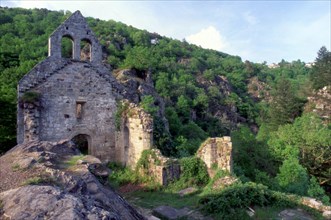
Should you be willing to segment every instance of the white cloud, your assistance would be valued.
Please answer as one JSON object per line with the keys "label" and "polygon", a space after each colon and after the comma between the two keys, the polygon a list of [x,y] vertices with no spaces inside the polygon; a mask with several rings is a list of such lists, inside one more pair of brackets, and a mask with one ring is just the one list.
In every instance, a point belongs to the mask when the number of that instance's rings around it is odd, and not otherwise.
{"label": "white cloud", "polygon": [[226,50],[229,46],[229,44],[225,38],[221,34],[214,26],[210,26],[208,27],[203,29],[197,33],[186,37],[186,40],[190,43],[195,44],[204,48],[213,49],[220,51],[222,51]]}

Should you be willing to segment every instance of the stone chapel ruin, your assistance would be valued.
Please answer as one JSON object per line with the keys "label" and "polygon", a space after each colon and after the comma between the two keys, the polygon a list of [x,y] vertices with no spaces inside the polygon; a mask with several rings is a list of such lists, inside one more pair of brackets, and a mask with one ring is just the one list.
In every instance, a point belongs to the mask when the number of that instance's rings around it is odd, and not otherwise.
{"label": "stone chapel ruin", "polygon": [[[34,140],[51,141],[58,141],[64,139],[73,139],[78,136],[86,142],[88,154],[95,156],[105,162],[111,161],[123,163],[123,165],[134,166],[139,159],[142,151],[152,147],[152,118],[135,104],[128,101],[124,102],[130,109],[130,116],[121,114],[116,120],[116,113],[121,100],[129,99],[131,88],[127,88],[119,82],[111,75],[111,71],[102,62],[102,49],[96,37],[79,11],[76,11],[53,32],[49,38],[49,56],[37,65],[18,82],[18,127],[17,142],[21,143]],[[71,59],[63,58],[61,54],[61,42],[64,37],[71,39],[73,47]],[[90,60],[86,61],[81,60],[81,41],[87,42],[89,46],[89,56]]]}
{"label": "stone chapel ruin", "polygon": [[[139,102],[144,95],[152,95],[156,100],[156,104],[159,108],[161,119],[163,116],[167,127],[167,122],[164,116],[164,101],[155,91],[149,71],[143,77],[136,81],[132,78],[137,78],[134,72],[125,69],[116,76],[112,75],[110,67],[102,62],[102,49],[96,37],[79,11],[76,11],[49,36],[48,57],[37,65],[18,82],[18,95],[17,140],[18,144],[31,141],[48,141],[57,142],[64,139],[82,142],[86,148],[80,150],[96,157],[105,162],[117,162],[134,169],[143,151],[153,147],[153,120],[151,116],[138,106]],[[231,152],[232,148],[230,137],[208,139],[200,148],[197,154],[205,163],[211,175],[213,165],[231,172],[232,168]],[[159,151],[155,149],[157,160],[161,163],[155,163],[154,159],[150,159],[150,169],[147,175],[154,175],[159,183],[165,185],[170,181],[179,178],[181,170],[178,161],[163,157]],[[66,58],[62,56],[62,38],[69,38],[72,42],[72,57]],[[88,47],[82,47],[81,41],[87,43]],[[88,51],[88,55],[84,54],[81,50]]]}

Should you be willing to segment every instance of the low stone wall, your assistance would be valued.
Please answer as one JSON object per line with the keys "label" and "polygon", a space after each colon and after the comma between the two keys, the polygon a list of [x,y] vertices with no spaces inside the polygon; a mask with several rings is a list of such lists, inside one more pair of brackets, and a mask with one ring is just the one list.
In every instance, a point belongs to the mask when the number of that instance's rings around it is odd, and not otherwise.
{"label": "low stone wall", "polygon": [[208,173],[212,178],[215,174],[215,170],[218,168],[229,172],[232,173],[233,169],[232,150],[232,145],[231,138],[227,136],[223,136],[225,137],[217,138],[208,138],[200,147],[197,152],[197,157],[198,157],[204,161],[208,169]]}
{"label": "low stone wall", "polygon": [[174,180],[175,180],[179,179],[181,172],[180,165],[178,161],[178,160],[173,159],[162,156],[160,151],[157,149],[152,149],[150,154],[149,154],[147,159],[148,163],[144,171],[142,171],[143,175],[146,175],[153,176],[158,183],[162,185],[167,185]]}
{"label": "low stone wall", "polygon": [[[206,164],[209,175],[212,178],[216,173],[217,169],[221,169],[232,173],[233,168],[232,153],[232,145],[231,138],[227,136],[219,138],[209,138],[202,144],[197,152],[197,156]],[[148,159],[144,158],[143,160],[148,160],[141,171],[143,175],[153,176],[157,182],[163,185],[168,185],[172,181],[180,178],[181,172],[181,168],[178,160],[173,159],[162,156],[160,151],[157,149],[152,149],[148,155]]]}

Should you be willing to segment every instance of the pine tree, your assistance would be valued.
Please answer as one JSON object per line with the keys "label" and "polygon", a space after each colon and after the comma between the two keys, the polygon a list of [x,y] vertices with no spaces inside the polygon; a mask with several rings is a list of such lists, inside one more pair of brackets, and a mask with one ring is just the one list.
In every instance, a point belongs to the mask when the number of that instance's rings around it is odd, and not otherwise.
{"label": "pine tree", "polygon": [[293,122],[295,118],[301,114],[302,103],[295,95],[292,88],[291,82],[287,79],[281,78],[278,82],[275,89],[273,93],[272,101],[270,105],[269,116],[269,122],[272,127],[276,130],[280,124],[281,125]]}
{"label": "pine tree", "polygon": [[313,67],[312,71],[311,78],[313,84],[313,88],[315,89],[319,89],[331,84],[331,52],[327,50],[326,46],[322,46],[318,52],[318,55],[316,59],[315,64]]}

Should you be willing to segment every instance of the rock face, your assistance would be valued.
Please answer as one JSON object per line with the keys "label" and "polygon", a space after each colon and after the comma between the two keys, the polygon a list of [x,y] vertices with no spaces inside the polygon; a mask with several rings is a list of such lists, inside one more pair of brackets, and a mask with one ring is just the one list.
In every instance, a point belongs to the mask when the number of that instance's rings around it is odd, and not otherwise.
{"label": "rock face", "polygon": [[[49,38],[49,56],[37,65],[21,79],[18,85],[18,117],[17,142],[22,143],[36,140],[49,141],[59,141],[63,139],[73,139],[84,136],[87,143],[88,153],[99,158],[104,162],[112,161],[121,163],[125,165],[134,166],[143,149],[150,149],[153,144],[153,121],[151,116],[143,111],[137,104],[140,100],[140,96],[155,91],[149,77],[145,76],[145,84],[125,83],[117,80],[112,74],[108,66],[102,63],[102,57],[101,46],[94,34],[88,26],[84,17],[77,11],[55,30]],[[73,42],[72,58],[63,58],[61,52],[62,37],[69,37]],[[138,114],[128,115],[119,114],[120,108],[119,104],[126,99]],[[88,46],[83,47],[84,54],[89,50],[88,55],[81,57],[81,42],[86,42]],[[119,128],[120,121],[124,122],[124,126]],[[161,111],[165,109],[160,101]],[[127,139],[132,140],[127,143]]]}
{"label": "rock face", "polygon": [[308,101],[306,105],[305,106],[305,112],[314,112],[320,116],[325,122],[326,123],[330,123],[331,121],[330,114],[331,116],[331,86],[325,86],[325,87],[313,93],[312,96],[308,97]]}
{"label": "rock face", "polygon": [[[100,183],[99,179],[106,175],[107,169],[97,160],[88,155],[88,159],[78,161],[76,165],[69,165],[65,163],[66,158],[69,158],[77,153],[77,149],[72,145],[70,141],[56,142],[44,142],[34,141],[17,146],[0,158],[1,168],[11,159],[18,161],[27,161],[25,168],[33,171],[35,175],[28,178],[30,179],[22,179],[23,186],[17,188],[13,185],[3,186],[0,183],[0,189],[7,190],[0,193],[0,200],[2,205],[0,208],[0,219],[78,219],[144,219],[144,217],[140,214],[120,196],[108,187]],[[23,170],[7,170],[3,178],[10,177],[12,171],[14,175],[19,176],[23,174]],[[94,171],[95,175],[90,170]]]}
{"label": "rock face", "polygon": [[[243,123],[246,122],[246,119],[240,115],[237,108],[235,104],[228,103],[225,105],[220,103],[218,99],[224,99],[224,100],[228,99],[233,91],[231,85],[225,76],[216,76],[211,80],[207,80],[203,77],[199,76],[197,78],[198,83],[207,91],[211,89],[220,95],[219,96],[213,103],[209,105],[209,110],[212,115],[220,120],[223,126],[229,131],[237,127],[239,123]],[[191,120],[195,120],[196,113],[191,111]]]}
{"label": "rock face", "polygon": [[214,168],[219,168],[223,170],[225,170],[231,173],[233,169],[232,150],[232,145],[231,138],[227,136],[220,138],[208,138],[200,147],[197,152],[197,156],[202,159],[205,163],[207,167],[209,175],[212,177],[214,176]]}

